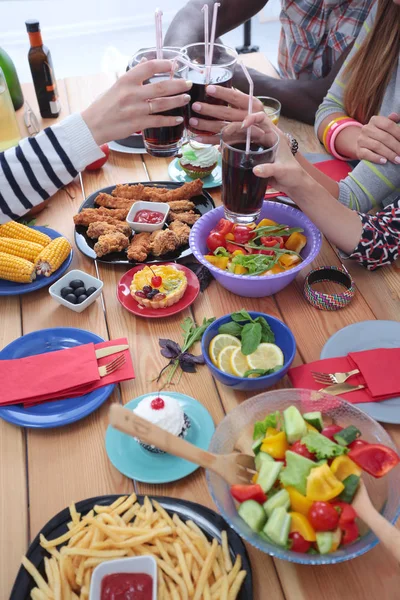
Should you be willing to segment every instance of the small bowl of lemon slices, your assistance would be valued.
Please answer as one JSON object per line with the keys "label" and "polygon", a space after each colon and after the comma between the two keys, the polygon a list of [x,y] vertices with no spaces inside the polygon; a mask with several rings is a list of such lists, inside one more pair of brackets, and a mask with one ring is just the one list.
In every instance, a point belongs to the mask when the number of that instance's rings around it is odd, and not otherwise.
{"label": "small bowl of lemon slices", "polygon": [[202,350],[205,361],[215,378],[225,385],[237,390],[247,391],[264,390],[275,384],[284,377],[293,361],[296,353],[296,342],[291,330],[280,320],[267,314],[256,312],[248,312],[243,309],[235,313],[216,319],[205,331],[202,338]]}

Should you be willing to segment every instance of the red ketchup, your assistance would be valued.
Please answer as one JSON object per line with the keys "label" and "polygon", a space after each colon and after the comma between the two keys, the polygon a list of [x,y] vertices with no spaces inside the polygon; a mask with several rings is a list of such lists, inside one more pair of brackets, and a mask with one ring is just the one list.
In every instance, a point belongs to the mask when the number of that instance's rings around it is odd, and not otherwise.
{"label": "red ketchup", "polygon": [[153,594],[153,580],[150,575],[142,573],[116,573],[105,576],[102,580],[101,595],[101,600],[152,600]]}
{"label": "red ketchup", "polygon": [[134,218],[134,222],[141,223],[156,224],[162,222],[165,216],[160,212],[143,209],[144,210],[139,210],[136,214]]}

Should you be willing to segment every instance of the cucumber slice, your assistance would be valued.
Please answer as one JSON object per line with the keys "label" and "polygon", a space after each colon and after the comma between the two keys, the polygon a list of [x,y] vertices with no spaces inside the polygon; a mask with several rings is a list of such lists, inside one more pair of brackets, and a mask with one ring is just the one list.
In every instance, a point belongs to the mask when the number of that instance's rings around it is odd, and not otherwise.
{"label": "cucumber slice", "polygon": [[238,510],[239,515],[253,531],[260,532],[263,528],[266,522],[267,518],[266,514],[263,508],[260,504],[253,500],[247,500],[241,504]]}
{"label": "cucumber slice", "polygon": [[253,443],[252,448],[253,453],[256,455],[260,452],[261,446],[263,442],[264,437],[260,437]]}
{"label": "cucumber slice", "polygon": [[261,466],[257,482],[261,487],[266,494],[274,484],[277,479],[284,463],[276,461],[264,461]]}
{"label": "cucumber slice", "polygon": [[268,454],[264,452],[261,451],[256,455],[255,460],[255,466],[258,473],[261,469],[262,464],[265,462],[275,462],[273,458]]}
{"label": "cucumber slice", "polygon": [[320,553],[321,554],[326,554],[330,552],[333,542],[333,533],[331,532],[317,532],[316,534],[317,546]]}
{"label": "cucumber slice", "polygon": [[270,517],[272,513],[275,508],[282,507],[287,511],[290,507],[290,497],[288,492],[284,488],[270,498],[264,503],[263,507],[268,517]]}
{"label": "cucumber slice", "polygon": [[299,440],[307,434],[307,429],[306,424],[301,414],[298,409],[294,406],[289,406],[283,413],[285,428],[286,435],[289,445]]}
{"label": "cucumber slice", "polygon": [[360,477],[354,474],[351,474],[341,482],[345,485],[344,489],[338,497],[337,500],[339,500],[347,503],[351,503],[357,491],[360,479]]}
{"label": "cucumber slice", "polygon": [[317,411],[313,412],[305,413],[303,415],[303,419],[308,423],[314,427],[320,432],[322,431],[324,425],[321,412]]}
{"label": "cucumber slice", "polygon": [[353,425],[350,425],[333,436],[336,442],[342,446],[346,446],[361,436],[361,432]]}
{"label": "cucumber slice", "polygon": [[291,520],[290,516],[282,506],[274,509],[265,526],[263,532],[276,544],[280,546],[286,546],[288,539]]}

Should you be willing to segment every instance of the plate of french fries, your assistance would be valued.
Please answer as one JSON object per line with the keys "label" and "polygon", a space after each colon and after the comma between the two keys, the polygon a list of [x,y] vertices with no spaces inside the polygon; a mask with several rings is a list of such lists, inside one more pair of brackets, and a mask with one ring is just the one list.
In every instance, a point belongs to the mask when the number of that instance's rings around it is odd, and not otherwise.
{"label": "plate of french fries", "polygon": [[32,543],[22,562],[9,600],[89,600],[91,579],[94,568],[102,562],[125,557],[151,555],[156,559],[158,570],[157,600],[248,600],[253,597],[251,569],[246,549],[241,539],[220,516],[210,509],[198,504],[176,498],[137,496],[133,493],[129,496],[110,495],[97,497],[79,502],[62,511],[47,523]]}

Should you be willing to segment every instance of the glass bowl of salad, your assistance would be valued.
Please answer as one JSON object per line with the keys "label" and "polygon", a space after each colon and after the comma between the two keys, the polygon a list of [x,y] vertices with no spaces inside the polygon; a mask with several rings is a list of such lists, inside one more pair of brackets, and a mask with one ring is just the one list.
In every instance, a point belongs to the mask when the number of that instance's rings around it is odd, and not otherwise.
{"label": "glass bowl of salad", "polygon": [[333,564],[356,558],[373,548],[378,542],[377,538],[356,515],[351,505],[361,477],[375,507],[389,521],[394,523],[400,515],[400,469],[397,449],[386,431],[368,415],[339,397],[304,389],[282,389],[260,394],[244,402],[227,414],[215,431],[209,450],[214,453],[229,453],[235,450],[255,455],[256,474],[252,483],[230,486],[216,474],[207,470],[207,480],[211,495],[221,514],[240,536],[261,551],[281,559],[302,564]]}
{"label": "glass bowl of salad", "polygon": [[231,292],[244,297],[263,297],[277,293],[294,280],[299,271],[311,263],[319,253],[322,242],[321,233],[306,215],[297,209],[283,204],[264,201],[258,222],[249,226],[235,225],[224,218],[224,210],[222,206],[203,215],[195,224],[190,233],[189,244],[196,259],[209,269],[220,284]]}

